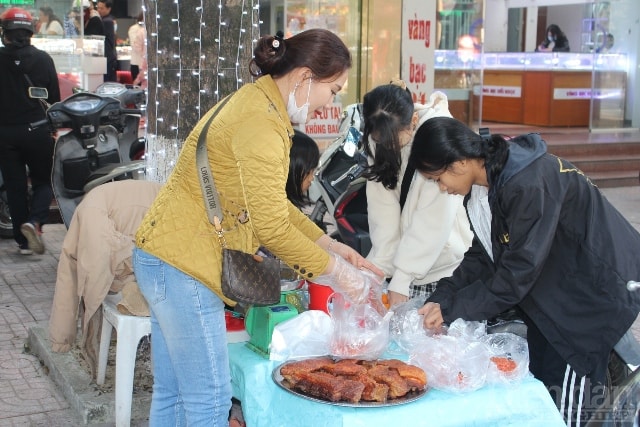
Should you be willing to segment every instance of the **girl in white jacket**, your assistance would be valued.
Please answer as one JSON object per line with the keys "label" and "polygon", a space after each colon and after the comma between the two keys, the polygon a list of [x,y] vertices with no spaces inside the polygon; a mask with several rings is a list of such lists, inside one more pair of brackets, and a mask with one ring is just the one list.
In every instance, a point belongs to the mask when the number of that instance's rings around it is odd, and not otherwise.
{"label": "girl in white jacket", "polygon": [[[451,117],[446,96],[440,92],[433,93],[427,104],[413,104],[412,96],[402,82],[377,87],[365,95],[363,100],[364,140],[365,150],[369,156],[369,168],[365,175],[367,179],[368,218],[372,249],[366,258],[382,269],[390,280],[388,290],[391,307],[415,297],[427,298],[434,290],[439,279],[450,276],[461,261],[472,240],[472,235],[461,197],[449,195],[440,191],[436,183],[410,171],[405,173],[415,130],[428,119],[439,116]],[[402,192],[403,179],[408,189]]]}

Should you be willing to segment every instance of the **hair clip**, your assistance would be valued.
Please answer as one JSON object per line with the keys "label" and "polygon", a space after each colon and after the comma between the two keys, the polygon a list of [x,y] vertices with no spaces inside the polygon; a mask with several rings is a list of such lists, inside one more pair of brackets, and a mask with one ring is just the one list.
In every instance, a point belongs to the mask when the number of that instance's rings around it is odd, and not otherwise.
{"label": "hair clip", "polygon": [[399,86],[401,89],[406,90],[407,88],[405,81],[401,79],[394,79],[390,81],[390,84],[397,86]]}
{"label": "hair clip", "polygon": [[277,50],[284,41],[283,36],[284,38],[284,33],[281,31],[277,31],[277,32],[272,42],[272,48],[275,50]]}
{"label": "hair clip", "polygon": [[479,134],[483,141],[483,142],[487,142],[487,143],[491,141],[491,134],[489,128],[480,128],[479,130]]}

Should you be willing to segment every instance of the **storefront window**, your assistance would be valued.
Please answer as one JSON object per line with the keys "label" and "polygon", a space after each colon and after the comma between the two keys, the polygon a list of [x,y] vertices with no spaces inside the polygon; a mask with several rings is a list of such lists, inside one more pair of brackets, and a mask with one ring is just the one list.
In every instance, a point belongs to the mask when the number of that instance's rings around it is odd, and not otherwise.
{"label": "storefront window", "polygon": [[[592,90],[590,126],[592,130],[623,128],[635,126],[640,126],[640,123],[632,124],[635,97],[633,92],[639,93],[637,81],[631,80],[635,73],[631,73],[631,60],[637,53],[637,43],[632,42],[630,37],[624,37],[626,31],[636,25],[638,17],[638,6],[635,0],[621,0],[615,2],[601,1],[596,2],[586,7],[586,15],[583,21],[583,51],[587,50],[593,54],[593,86]],[[635,14],[630,12],[636,10]]]}
{"label": "storefront window", "polygon": [[360,0],[272,0],[261,4],[260,12],[261,26],[261,34],[274,34],[281,29],[286,37],[290,37],[302,31],[313,28],[322,28],[327,29],[338,35],[350,49],[353,59],[353,66],[350,71],[346,85],[336,98],[332,107],[325,109],[301,129],[316,140],[329,140],[338,136],[338,127],[343,107],[358,101],[361,70],[360,15]]}
{"label": "storefront window", "polygon": [[346,86],[340,96],[342,103],[346,105],[357,100],[358,78],[360,70],[358,60],[360,53],[360,0],[272,0],[268,2],[260,2],[261,34],[274,34],[280,30],[284,32],[286,37],[290,37],[302,31],[312,28],[322,28],[330,30],[339,36],[350,49],[354,60],[354,66],[351,71]]}
{"label": "storefront window", "polygon": [[450,111],[455,118],[470,125],[480,120],[482,95],[479,91],[482,78],[482,58],[481,54],[483,50],[483,0],[438,0],[437,7],[436,45],[438,48],[435,53],[435,90],[443,91],[448,97]]}

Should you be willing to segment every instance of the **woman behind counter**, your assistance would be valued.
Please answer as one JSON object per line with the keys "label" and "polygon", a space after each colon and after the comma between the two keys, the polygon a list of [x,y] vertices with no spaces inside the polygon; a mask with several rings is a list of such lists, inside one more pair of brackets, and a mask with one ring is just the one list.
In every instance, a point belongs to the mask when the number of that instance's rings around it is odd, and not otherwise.
{"label": "woman behind counter", "polygon": [[[316,111],[329,104],[346,83],[351,57],[348,49],[336,35],[327,30],[311,29],[284,40],[282,34],[263,37],[257,42],[250,68],[252,74],[259,77],[254,83],[246,84],[233,95],[211,124],[206,138],[210,164],[224,214],[222,225],[226,242],[230,248],[252,253],[261,245],[305,278],[318,280],[325,273],[326,282],[347,293],[355,300],[364,300],[375,283],[357,268],[367,268],[382,276],[380,271],[351,248],[331,239],[286,198],[285,184],[287,180],[293,123],[306,123]],[[215,106],[199,122],[186,140],[174,169],[143,221],[137,233],[133,260],[138,284],[150,307],[153,340],[154,384],[150,418],[150,426],[192,425],[197,426],[226,426],[231,402],[231,389],[223,304],[236,305],[221,292],[222,247],[208,219],[196,166],[196,144],[204,124],[219,106]]]}
{"label": "woman behind counter", "polygon": [[536,52],[570,52],[569,42],[566,36],[559,26],[555,24],[550,24],[547,28],[546,32],[547,38],[540,43],[536,49]]}

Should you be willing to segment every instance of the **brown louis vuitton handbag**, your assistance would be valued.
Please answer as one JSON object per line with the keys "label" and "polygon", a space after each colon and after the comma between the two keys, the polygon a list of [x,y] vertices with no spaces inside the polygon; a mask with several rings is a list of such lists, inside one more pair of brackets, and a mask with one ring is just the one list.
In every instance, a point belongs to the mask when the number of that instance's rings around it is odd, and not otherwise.
{"label": "brown louis vuitton handbag", "polygon": [[279,260],[228,248],[226,242],[221,224],[223,215],[220,205],[219,197],[209,165],[206,141],[206,135],[211,123],[230,98],[230,95],[223,100],[204,126],[199,137],[196,150],[196,161],[199,173],[201,187],[209,220],[215,229],[222,247],[222,292],[226,297],[244,305],[271,305],[280,302],[280,264]]}

